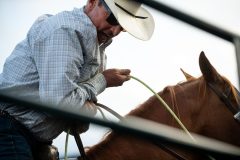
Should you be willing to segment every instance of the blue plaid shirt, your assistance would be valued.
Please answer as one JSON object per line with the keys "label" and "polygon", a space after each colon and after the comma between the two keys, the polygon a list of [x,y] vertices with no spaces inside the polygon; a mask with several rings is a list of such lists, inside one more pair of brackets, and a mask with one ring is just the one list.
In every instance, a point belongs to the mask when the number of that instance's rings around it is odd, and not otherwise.
{"label": "blue plaid shirt", "polygon": [[[104,77],[101,73],[105,67],[105,62],[106,58],[104,54],[105,45],[99,46],[97,39],[97,33],[95,27],[82,8],[71,11],[65,11],[53,16],[51,15],[44,15],[38,18],[29,31],[25,40],[19,43],[7,59],[4,65],[3,71],[0,75],[0,88],[2,91],[6,90],[11,93],[12,92],[20,97],[34,100],[42,102],[50,102],[54,104],[59,104],[63,103],[70,104],[80,110],[86,100],[97,100],[96,96],[102,92],[106,87],[106,82]],[[38,112],[23,106],[18,106],[11,104],[1,104],[0,108],[8,112],[23,124],[41,140],[52,140],[64,130],[66,126],[64,122],[46,114]]]}

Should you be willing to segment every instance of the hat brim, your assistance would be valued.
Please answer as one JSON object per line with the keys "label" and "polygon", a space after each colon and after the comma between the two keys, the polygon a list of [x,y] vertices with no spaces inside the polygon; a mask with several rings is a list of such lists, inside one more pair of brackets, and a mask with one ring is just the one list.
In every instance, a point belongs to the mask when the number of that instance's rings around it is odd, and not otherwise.
{"label": "hat brim", "polygon": [[[155,25],[152,15],[145,9],[141,6],[141,4],[131,0],[105,0],[106,3],[118,21],[119,23],[128,33],[141,40],[149,40],[151,37],[153,33]],[[142,16],[147,18],[137,18],[123,10],[124,9],[121,9],[126,7],[127,9],[125,10],[129,10],[129,12],[133,13],[134,11],[134,15]],[[116,4],[122,7],[122,8],[116,6]]]}

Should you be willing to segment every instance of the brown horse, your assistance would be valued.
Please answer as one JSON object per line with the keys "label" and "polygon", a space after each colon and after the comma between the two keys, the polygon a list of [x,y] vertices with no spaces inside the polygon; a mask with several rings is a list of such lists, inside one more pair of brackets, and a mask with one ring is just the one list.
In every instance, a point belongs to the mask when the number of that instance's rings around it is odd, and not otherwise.
{"label": "brown horse", "polygon": [[[162,91],[158,93],[172,109],[190,132],[192,132],[216,139],[238,146],[240,146],[240,124],[234,119],[233,114],[226,106],[226,105],[213,90],[213,86],[217,90],[227,95],[227,99],[231,105],[236,107],[232,109],[238,109],[238,96],[234,87],[228,80],[219,74],[209,62],[202,51],[199,58],[199,63],[203,76],[195,78],[184,72],[187,79],[187,81],[178,84],[174,86],[165,87]],[[112,131],[99,143],[89,149],[86,154],[89,160],[153,160],[184,159],[206,159],[205,155],[197,155],[182,149],[174,147],[169,147],[170,150],[163,149],[151,142],[134,137],[129,135],[117,133]],[[127,115],[136,116],[174,127],[179,127],[179,126],[169,113],[161,105],[155,96],[152,96],[145,102],[131,112]],[[179,155],[178,159],[175,155]]]}

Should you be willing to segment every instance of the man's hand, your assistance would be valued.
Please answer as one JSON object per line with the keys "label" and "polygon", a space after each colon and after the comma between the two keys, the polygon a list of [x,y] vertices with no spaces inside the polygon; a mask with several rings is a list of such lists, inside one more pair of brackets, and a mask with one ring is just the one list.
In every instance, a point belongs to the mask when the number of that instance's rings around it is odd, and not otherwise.
{"label": "man's hand", "polygon": [[112,87],[121,86],[124,82],[129,80],[130,78],[129,76],[131,71],[128,69],[110,69],[103,71],[103,74],[107,82],[107,87]]}

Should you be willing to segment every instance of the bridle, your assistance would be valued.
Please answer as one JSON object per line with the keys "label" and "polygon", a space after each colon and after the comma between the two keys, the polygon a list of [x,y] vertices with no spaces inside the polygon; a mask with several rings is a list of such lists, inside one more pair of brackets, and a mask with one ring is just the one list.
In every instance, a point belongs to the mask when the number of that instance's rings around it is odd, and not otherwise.
{"label": "bridle", "polygon": [[[207,83],[208,85],[212,90],[220,99],[225,105],[233,114],[234,115],[234,119],[239,122],[240,122],[240,116],[239,118],[240,110],[240,104],[239,104],[236,106],[234,106],[234,105],[229,98],[231,91],[231,87],[228,87],[226,91],[224,92],[220,91],[215,85],[209,82]],[[235,88],[236,93],[237,91],[238,97],[239,99],[240,95],[240,92]]]}

